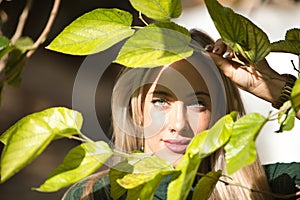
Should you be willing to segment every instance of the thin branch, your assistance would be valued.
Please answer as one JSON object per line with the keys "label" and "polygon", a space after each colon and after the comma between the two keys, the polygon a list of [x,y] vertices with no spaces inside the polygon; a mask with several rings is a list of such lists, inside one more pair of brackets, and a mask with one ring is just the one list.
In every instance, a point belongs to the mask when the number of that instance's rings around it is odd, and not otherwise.
{"label": "thin branch", "polygon": [[143,19],[142,14],[143,13],[139,12],[139,18],[146,26],[150,25]]}
{"label": "thin branch", "polygon": [[23,10],[21,15],[20,15],[18,24],[15,32],[11,39],[11,42],[14,43],[19,39],[22,35],[23,30],[28,17],[29,11],[31,7],[32,3],[32,0],[27,0],[26,4]]}
{"label": "thin branch", "polygon": [[43,43],[47,36],[50,31],[50,30],[55,19],[58,11],[61,0],[55,0],[51,11],[50,16],[44,30],[43,31],[39,37],[33,45],[33,49],[28,52],[26,56],[27,56],[28,59],[35,51],[39,46],[39,45]]}

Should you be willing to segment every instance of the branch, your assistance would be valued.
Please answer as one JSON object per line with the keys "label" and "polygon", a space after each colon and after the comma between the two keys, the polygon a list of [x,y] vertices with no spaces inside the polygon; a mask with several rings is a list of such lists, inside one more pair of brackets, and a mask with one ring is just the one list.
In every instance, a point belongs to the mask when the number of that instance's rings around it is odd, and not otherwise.
{"label": "branch", "polygon": [[60,2],[62,0],[55,0],[51,11],[50,16],[44,30],[43,31],[39,37],[33,45],[33,49],[28,52],[26,56],[27,56],[28,59],[35,51],[39,46],[39,45],[43,43],[47,36],[50,31],[50,30],[55,19],[59,8]]}
{"label": "branch", "polygon": [[32,3],[32,0],[27,0],[26,4],[23,10],[21,15],[20,15],[18,24],[15,32],[11,39],[11,42],[14,43],[22,36],[22,34],[26,21],[28,17],[29,11],[31,7]]}

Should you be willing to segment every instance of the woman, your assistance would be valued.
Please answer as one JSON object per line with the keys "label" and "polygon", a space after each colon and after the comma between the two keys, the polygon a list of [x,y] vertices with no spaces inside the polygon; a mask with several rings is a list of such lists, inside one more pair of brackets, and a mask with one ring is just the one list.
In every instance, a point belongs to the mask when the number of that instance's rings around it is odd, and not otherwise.
{"label": "woman", "polygon": [[[198,58],[198,66],[192,65],[189,59],[184,59],[168,65],[151,69],[125,69],[115,85],[112,98],[113,140],[116,149],[125,152],[131,152],[139,149],[147,153],[152,153],[171,162],[175,167],[182,156],[189,142],[195,135],[208,128],[221,116],[232,111],[238,111],[240,116],[244,114],[244,109],[237,88],[229,79],[222,75],[219,81],[224,85],[224,90],[219,87],[214,87],[206,83],[210,78],[202,75],[201,69],[217,69],[205,54],[199,53]],[[64,199],[110,199],[110,187],[106,171],[94,175],[74,186],[65,194]],[[242,169],[231,176],[234,180],[247,187],[263,191],[269,190],[264,170],[257,159],[253,164]],[[266,199],[270,199],[270,196],[248,190],[241,187],[229,185],[219,182],[210,198],[213,199]],[[225,170],[224,150],[220,149],[202,162],[198,172],[206,173],[212,170]],[[203,46],[212,43],[211,39],[200,31],[192,32],[193,39]],[[166,199],[168,180],[163,180],[155,195],[154,199]],[[222,97],[222,91],[224,91],[226,97]]]}

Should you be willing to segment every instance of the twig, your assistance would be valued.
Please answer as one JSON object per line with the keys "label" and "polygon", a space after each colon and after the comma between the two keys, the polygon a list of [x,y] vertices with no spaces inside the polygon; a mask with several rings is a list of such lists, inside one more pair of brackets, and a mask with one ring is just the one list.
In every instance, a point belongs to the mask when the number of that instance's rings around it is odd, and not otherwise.
{"label": "twig", "polygon": [[139,18],[147,27],[148,23],[143,19],[141,12],[139,12]]}
{"label": "twig", "polygon": [[300,73],[300,72],[296,67],[293,60],[291,60],[292,66],[293,64],[293,69],[299,73]]}
{"label": "twig", "polygon": [[51,11],[50,16],[44,30],[43,31],[39,37],[33,45],[33,49],[28,52],[26,56],[27,56],[28,59],[35,51],[39,46],[39,45],[43,43],[47,36],[50,31],[52,25],[56,17],[59,7],[61,0],[55,0]]}
{"label": "twig", "polygon": [[22,36],[22,34],[26,21],[28,17],[29,11],[31,7],[32,3],[32,0],[27,0],[26,4],[23,10],[21,15],[20,15],[18,24],[15,32],[11,39],[11,42],[14,43]]}

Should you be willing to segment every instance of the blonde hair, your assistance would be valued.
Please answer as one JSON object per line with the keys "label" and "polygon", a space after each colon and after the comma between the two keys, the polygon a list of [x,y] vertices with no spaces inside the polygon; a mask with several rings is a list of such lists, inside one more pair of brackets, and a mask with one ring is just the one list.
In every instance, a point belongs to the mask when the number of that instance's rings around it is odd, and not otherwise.
{"label": "blonde hair", "polygon": [[[136,150],[141,149],[143,142],[142,133],[143,109],[144,94],[146,93],[147,87],[143,87],[145,85],[149,82],[149,73],[154,69],[125,69],[122,74],[132,70],[136,73],[133,80],[131,80],[131,84],[138,85],[142,87],[130,87],[125,89],[129,85],[117,85],[114,89],[112,101],[112,111],[114,134],[114,143],[116,148],[120,150],[130,152]],[[254,163],[243,168],[234,174],[230,176],[234,180],[242,185],[252,189],[263,191],[270,191],[266,177],[265,172],[258,159]],[[236,199],[237,197],[240,199],[267,199],[271,197],[261,194],[263,193],[254,192],[238,186],[227,185],[219,181],[210,199]],[[222,73],[221,74],[225,88],[227,101],[227,113],[233,111],[237,111],[240,117],[245,114],[244,107],[238,89],[234,83]],[[224,150],[220,149],[207,159],[201,165],[209,165],[210,170],[216,171],[220,169],[224,172],[226,167],[224,154]],[[213,44],[214,42],[207,34],[193,28],[190,32],[191,32],[192,39],[199,43],[203,47],[209,44]],[[125,94],[133,94],[127,103],[127,109],[118,111],[119,107],[120,97]],[[116,115],[122,115],[124,120],[122,123],[132,124],[125,131],[120,128],[119,123],[117,126]],[[128,132],[134,133],[137,135],[128,134]],[[134,91],[130,90],[130,89],[135,88]],[[128,123],[129,118],[132,121]]]}

